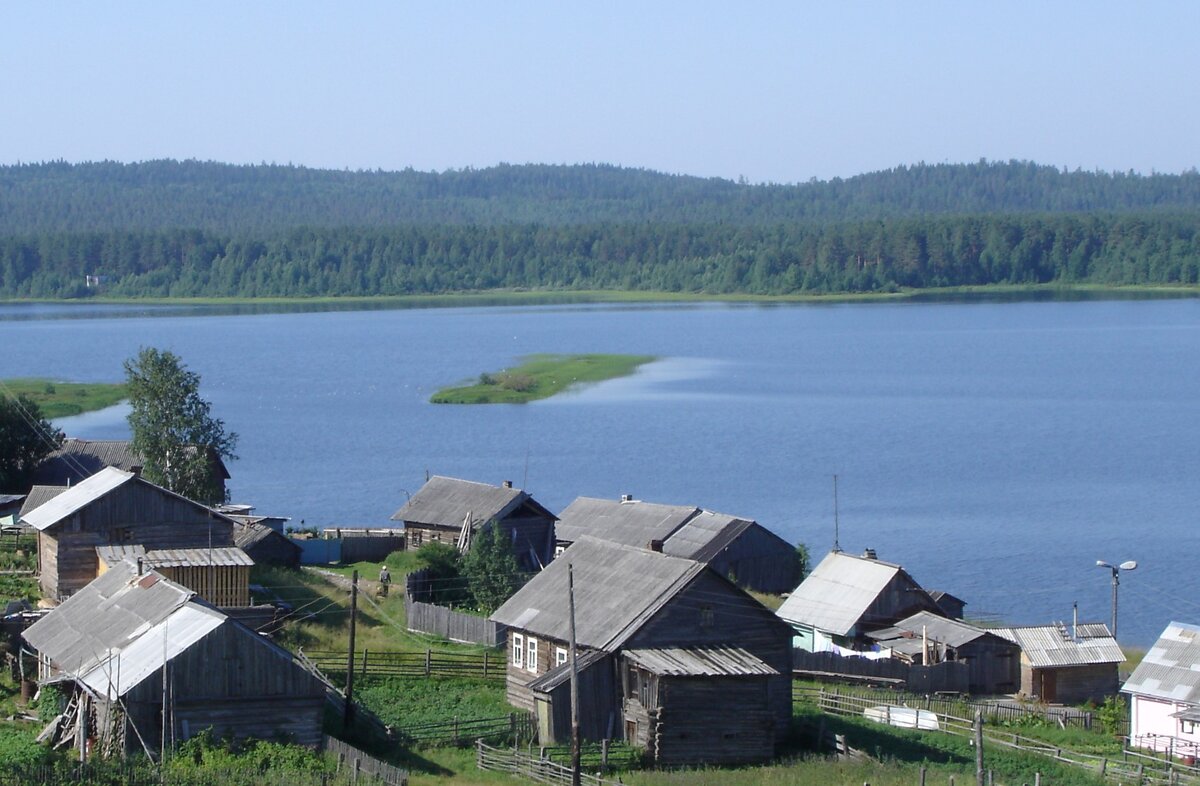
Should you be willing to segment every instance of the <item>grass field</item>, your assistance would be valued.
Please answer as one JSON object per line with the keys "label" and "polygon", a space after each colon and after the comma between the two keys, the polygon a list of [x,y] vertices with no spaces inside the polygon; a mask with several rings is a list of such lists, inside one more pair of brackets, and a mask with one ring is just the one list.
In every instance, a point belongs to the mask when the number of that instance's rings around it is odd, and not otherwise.
{"label": "grass field", "polygon": [[9,395],[24,394],[36,402],[47,419],[61,418],[110,407],[127,397],[125,383],[75,383],[36,378],[18,378],[0,381],[0,390]]}
{"label": "grass field", "polygon": [[522,403],[550,397],[575,384],[601,381],[632,374],[639,366],[654,360],[653,356],[598,354],[566,355],[539,354],[528,357],[518,366],[497,372],[481,374],[479,380],[473,384],[439,390],[430,399],[432,403],[467,404]]}

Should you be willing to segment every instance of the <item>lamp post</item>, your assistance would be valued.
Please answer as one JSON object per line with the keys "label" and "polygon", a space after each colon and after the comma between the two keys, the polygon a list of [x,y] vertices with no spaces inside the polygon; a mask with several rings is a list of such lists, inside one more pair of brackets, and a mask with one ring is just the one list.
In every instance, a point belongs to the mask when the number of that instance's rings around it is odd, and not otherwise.
{"label": "lamp post", "polygon": [[1101,560],[1097,560],[1096,566],[1110,569],[1112,580],[1112,635],[1116,639],[1117,631],[1118,609],[1118,597],[1119,575],[1122,570],[1127,571],[1131,571],[1137,568],[1137,562],[1132,560],[1123,562],[1118,565],[1114,565]]}

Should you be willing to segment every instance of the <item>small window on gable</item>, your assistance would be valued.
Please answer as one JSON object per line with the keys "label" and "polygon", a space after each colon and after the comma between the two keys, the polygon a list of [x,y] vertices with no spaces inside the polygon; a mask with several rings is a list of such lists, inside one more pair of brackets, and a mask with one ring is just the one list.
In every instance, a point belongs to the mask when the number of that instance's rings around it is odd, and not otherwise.
{"label": "small window on gable", "polygon": [[532,637],[528,637],[526,641],[527,648],[526,667],[529,671],[537,673],[538,649],[538,641]]}
{"label": "small window on gable", "polygon": [[710,628],[714,625],[715,616],[713,608],[710,606],[703,606],[700,610],[700,628]]}
{"label": "small window on gable", "polygon": [[524,640],[522,634],[513,634],[512,645],[512,665],[518,667],[523,666],[524,658]]}
{"label": "small window on gable", "polygon": [[1196,733],[1197,729],[1197,721],[1181,720],[1181,731],[1182,733],[1191,735]]}
{"label": "small window on gable", "polygon": [[555,647],[555,665],[560,666],[564,664],[568,661],[568,649],[561,647]]}

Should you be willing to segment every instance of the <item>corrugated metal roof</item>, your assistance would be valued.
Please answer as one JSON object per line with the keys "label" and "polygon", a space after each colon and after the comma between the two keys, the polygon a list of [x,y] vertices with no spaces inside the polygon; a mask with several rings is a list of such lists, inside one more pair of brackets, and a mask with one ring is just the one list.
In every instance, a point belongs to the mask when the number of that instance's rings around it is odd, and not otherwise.
{"label": "corrugated metal roof", "polygon": [[103,658],[91,668],[80,675],[80,680],[94,692],[112,698],[123,695],[195,643],[226,622],[228,618],[216,610],[193,603],[187,603],[140,634],[136,639]]}
{"label": "corrugated metal roof", "polygon": [[25,631],[24,637],[28,643],[51,660],[59,669],[75,674],[97,663],[108,650],[122,647],[184,605],[195,595],[192,591],[153,572],[137,577],[135,565],[122,561],[91,582]]}
{"label": "corrugated metal roof", "polygon": [[580,646],[605,650],[616,648],[643,624],[665,603],[706,569],[703,564],[646,550],[585,537],[574,543],[568,550],[532,579],[492,615],[492,620],[537,635],[564,641],[569,638],[568,609],[568,566],[573,564],[576,607],[576,639]]}
{"label": "corrugated metal roof", "polygon": [[111,467],[106,467],[97,473],[59,494],[22,517],[25,522],[39,531],[43,531],[85,506],[95,501],[133,479],[136,475]]}
{"label": "corrugated metal roof", "polygon": [[556,538],[561,541],[574,542],[587,535],[616,543],[645,548],[651,540],[665,540],[700,511],[695,507],[665,505],[634,500],[626,501],[579,497],[562,512],[555,527]]}
{"label": "corrugated metal roof", "polygon": [[440,476],[434,476],[404,505],[390,518],[394,520],[435,525],[461,527],[468,514],[477,525],[501,518],[530,498],[526,492],[517,489]]}
{"label": "corrugated metal roof", "polygon": [[844,552],[830,552],[775,613],[789,623],[808,626],[837,635],[846,635],[859,621],[887,585],[902,570],[898,565],[851,555]]}
{"label": "corrugated metal roof", "polygon": [[108,545],[96,547],[96,552],[99,559],[108,568],[127,559],[135,560],[139,557],[144,558],[146,553],[145,548],[139,544],[124,544],[122,545]]}
{"label": "corrugated metal roof", "polygon": [[886,646],[893,646],[887,640],[915,637],[918,641],[924,635],[931,641],[945,644],[957,648],[989,634],[989,631],[958,621],[938,616],[926,611],[921,611],[899,622],[887,629],[867,634],[872,638],[879,640]]}
{"label": "corrugated metal roof", "polygon": [[218,548],[197,548],[148,550],[144,556],[150,566],[157,568],[188,567],[203,567],[212,566],[221,567],[254,566],[254,562],[242,549],[235,547],[222,547]]}
{"label": "corrugated metal roof", "polygon": [[40,485],[35,485],[31,489],[22,505],[18,519],[23,520],[26,515],[67,490],[68,486]]}
{"label": "corrugated metal roof", "polygon": [[724,514],[701,510],[668,538],[663,544],[663,552],[669,554],[708,563],[714,559],[737,538],[748,529],[757,525],[752,521]]}
{"label": "corrugated metal roof", "polygon": [[1015,627],[991,629],[990,632],[1017,643],[1021,648],[1023,654],[1035,668],[1064,667],[1124,662],[1126,658],[1105,624],[1097,623],[1080,624],[1076,629],[1077,641],[1063,622],[1052,625]]}
{"label": "corrugated metal roof", "polygon": [[729,647],[713,647],[709,648],[661,648],[626,650],[623,654],[636,665],[661,676],[767,676],[780,674],[779,672],[745,649]]}
{"label": "corrugated metal roof", "polygon": [[1121,691],[1184,703],[1200,705],[1200,626],[1172,621],[1145,656],[1123,687]]}

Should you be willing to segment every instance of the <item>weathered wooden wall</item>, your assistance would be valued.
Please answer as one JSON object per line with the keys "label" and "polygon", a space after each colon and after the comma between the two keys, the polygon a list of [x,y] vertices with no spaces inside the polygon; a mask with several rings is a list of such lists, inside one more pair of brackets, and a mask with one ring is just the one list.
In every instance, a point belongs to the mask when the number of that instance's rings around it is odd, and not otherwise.
{"label": "weathered wooden wall", "polygon": [[970,666],[963,662],[947,662],[928,666],[912,665],[894,658],[872,659],[850,656],[843,656],[829,652],[815,653],[796,648],[793,652],[794,667],[797,671],[815,676],[827,675],[834,676],[841,675],[867,682],[874,680],[891,684],[901,684],[912,692],[929,693],[941,691],[954,692],[967,692],[970,684]]}
{"label": "weathered wooden wall", "polygon": [[250,604],[249,584],[250,566],[215,566],[183,566],[158,568],[157,571],[167,578],[180,584],[195,592],[206,601],[221,607],[244,607]]}
{"label": "weathered wooden wall", "polygon": [[767,677],[738,677],[708,678],[660,677],[658,688],[658,714],[648,749],[657,764],[664,765],[728,764],[768,761],[774,754],[777,719],[768,704]]}
{"label": "weathered wooden wall", "polygon": [[95,578],[98,572],[97,546],[119,544],[140,544],[147,550],[179,548],[221,547],[233,545],[232,522],[202,507],[143,482],[128,482],[39,534],[40,583],[43,594],[52,598],[62,598],[74,593]]}
{"label": "weathered wooden wall", "polygon": [[964,645],[958,649],[958,658],[966,661],[969,667],[969,691],[974,694],[1011,694],[1017,692],[1020,686],[1020,647],[1014,643],[1003,640],[996,637],[986,636]]}
{"label": "weathered wooden wall", "polygon": [[1116,695],[1119,689],[1118,667],[1115,663],[1041,669],[1033,668],[1024,658],[1021,667],[1021,692],[1026,695],[1039,698],[1050,703],[1073,704],[1082,704],[1090,701],[1100,705],[1107,697]]}
{"label": "weathered wooden wall", "polygon": [[405,548],[405,536],[399,532],[394,536],[343,536],[342,541],[342,553],[341,558],[343,562],[352,562],[369,561],[382,562],[390,554]]}
{"label": "weathered wooden wall", "polygon": [[[619,714],[619,701],[614,672],[615,668],[613,657],[605,657],[579,672],[580,720],[580,737],[585,740],[622,739],[622,732]],[[570,682],[568,678],[546,693],[534,693],[536,702],[546,701],[549,706],[537,708],[541,733],[539,742],[542,746],[568,743],[571,737]],[[548,724],[542,721],[541,714],[549,711]]]}
{"label": "weathered wooden wall", "polygon": [[798,565],[794,547],[761,526],[756,525],[748,528],[725,549],[707,564],[723,576],[735,578],[736,584],[756,591],[777,594],[793,591],[799,583]]}
{"label": "weathered wooden wall", "polygon": [[457,611],[444,606],[416,601],[406,595],[405,602],[408,630],[440,636],[452,641],[479,644],[490,647],[498,647],[504,644],[507,638],[507,627],[486,618]]}

